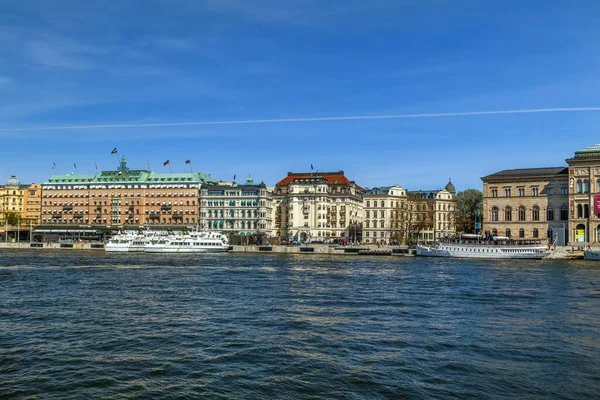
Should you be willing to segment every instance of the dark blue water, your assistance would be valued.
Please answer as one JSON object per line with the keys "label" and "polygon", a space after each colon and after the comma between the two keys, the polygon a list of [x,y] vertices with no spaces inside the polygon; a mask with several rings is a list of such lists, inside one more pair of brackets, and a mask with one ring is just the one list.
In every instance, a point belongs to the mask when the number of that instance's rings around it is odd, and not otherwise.
{"label": "dark blue water", "polygon": [[522,398],[597,399],[600,395],[600,263],[531,261],[461,261],[440,259],[248,255],[223,254],[202,256],[142,255],[62,251],[44,252],[0,252],[0,397],[83,398],[307,398]]}

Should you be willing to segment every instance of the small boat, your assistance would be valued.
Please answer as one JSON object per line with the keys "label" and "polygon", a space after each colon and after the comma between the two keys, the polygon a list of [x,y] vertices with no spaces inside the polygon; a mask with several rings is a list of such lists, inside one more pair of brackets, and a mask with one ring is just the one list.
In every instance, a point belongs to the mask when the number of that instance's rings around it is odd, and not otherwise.
{"label": "small boat", "polygon": [[583,252],[583,259],[585,260],[589,260],[600,261],[600,250],[594,250],[590,249]]}
{"label": "small boat", "polygon": [[432,246],[417,245],[416,256],[439,257],[474,258],[509,259],[540,259],[548,256],[551,252],[551,246],[545,245],[539,240],[512,240],[507,237],[496,236],[485,238],[478,235],[464,234],[459,238],[453,239],[444,239]]}

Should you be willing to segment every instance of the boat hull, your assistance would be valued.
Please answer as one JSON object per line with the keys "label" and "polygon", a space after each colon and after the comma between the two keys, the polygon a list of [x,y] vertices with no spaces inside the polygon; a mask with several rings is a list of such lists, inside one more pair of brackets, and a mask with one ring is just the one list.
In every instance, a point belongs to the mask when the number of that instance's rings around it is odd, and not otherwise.
{"label": "boat hull", "polygon": [[190,246],[182,246],[178,247],[172,246],[167,247],[147,246],[144,250],[144,252],[149,253],[218,253],[227,252],[230,246],[203,248],[190,248]]}
{"label": "boat hull", "polygon": [[584,260],[589,260],[600,261],[600,251],[596,250],[586,250],[588,251],[584,251]]}
{"label": "boat hull", "polygon": [[418,245],[416,251],[416,256],[435,257],[470,258],[487,259],[541,259],[549,255],[550,251],[546,247],[540,246],[531,247],[509,246],[465,246],[455,245],[428,247]]}
{"label": "boat hull", "polygon": [[105,252],[130,252],[130,246],[128,245],[111,245],[110,243],[105,245]]}

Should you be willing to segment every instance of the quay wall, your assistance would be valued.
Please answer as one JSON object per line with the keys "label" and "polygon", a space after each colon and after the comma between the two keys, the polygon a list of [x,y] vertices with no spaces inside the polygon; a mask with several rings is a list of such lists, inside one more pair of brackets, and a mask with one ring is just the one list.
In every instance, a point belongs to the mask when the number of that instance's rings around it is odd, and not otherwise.
{"label": "quay wall", "polygon": [[[229,252],[239,254],[243,253],[256,254],[306,254],[329,255],[361,255],[384,256],[414,256],[414,250],[409,249],[405,246],[384,246],[379,248],[375,245],[371,246],[347,246],[349,247],[326,245],[316,245],[292,246],[261,246],[253,245],[243,246],[239,245],[231,246]],[[41,250],[77,250],[104,251],[104,244],[100,243],[75,243],[35,242],[31,243],[27,242],[13,243],[0,242],[0,252],[4,249],[40,251]],[[583,250],[568,246],[557,247],[555,251],[545,259],[570,259],[583,258]]]}

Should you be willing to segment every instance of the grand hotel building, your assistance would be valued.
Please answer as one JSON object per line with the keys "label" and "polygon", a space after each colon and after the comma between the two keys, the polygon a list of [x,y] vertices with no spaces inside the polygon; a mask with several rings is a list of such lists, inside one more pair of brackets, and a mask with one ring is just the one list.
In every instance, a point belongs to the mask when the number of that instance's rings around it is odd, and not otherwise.
{"label": "grand hotel building", "polygon": [[118,229],[136,228],[142,225],[158,225],[175,228],[196,225],[199,221],[199,190],[202,184],[216,182],[202,173],[159,174],[146,170],[130,170],[127,166],[124,156],[117,171],[103,171],[95,175],[54,175],[42,184],[41,232],[56,231],[68,231],[72,232],[83,231],[87,228]]}

